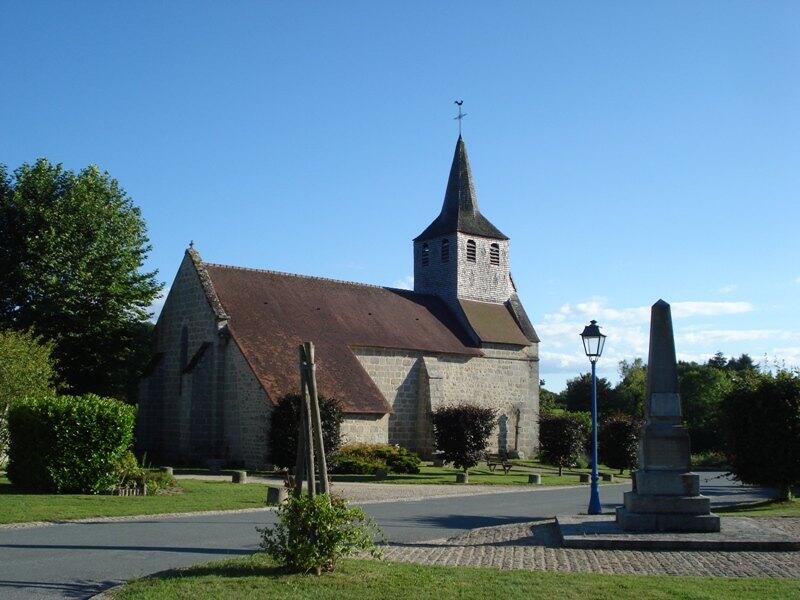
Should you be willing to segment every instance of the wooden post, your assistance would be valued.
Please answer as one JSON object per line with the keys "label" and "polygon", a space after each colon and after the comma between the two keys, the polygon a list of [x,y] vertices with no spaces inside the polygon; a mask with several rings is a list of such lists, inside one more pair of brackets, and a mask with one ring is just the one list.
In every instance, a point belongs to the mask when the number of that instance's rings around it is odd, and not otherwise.
{"label": "wooden post", "polygon": [[[298,496],[302,491],[302,482],[305,477],[306,465],[306,445],[304,440],[306,427],[305,426],[305,421],[303,416],[304,412],[304,403],[301,398],[298,408],[300,412],[298,424],[297,446],[295,470],[294,492]],[[302,372],[301,374],[301,389],[302,387]]]}
{"label": "wooden post", "polygon": [[326,458],[322,430],[322,426],[317,391],[314,346],[312,342],[306,342],[303,344],[306,361],[306,384],[305,395],[309,400],[312,422],[314,433],[314,447],[319,469],[321,486],[321,491],[325,494],[329,493],[329,487]]}
{"label": "wooden post", "polygon": [[306,469],[308,492],[312,498],[316,495],[315,474],[314,445],[314,434],[312,428],[312,424],[310,403],[307,385],[307,377],[304,363],[305,353],[303,345],[300,345],[299,350],[301,381],[301,403],[303,415],[303,429],[306,446]]}

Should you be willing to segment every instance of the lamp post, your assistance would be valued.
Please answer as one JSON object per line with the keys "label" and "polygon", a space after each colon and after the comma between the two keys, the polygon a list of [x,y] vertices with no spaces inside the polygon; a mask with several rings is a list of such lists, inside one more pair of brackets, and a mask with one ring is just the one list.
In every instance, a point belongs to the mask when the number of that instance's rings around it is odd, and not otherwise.
{"label": "lamp post", "polygon": [[591,391],[592,442],[592,461],[591,484],[590,501],[587,514],[593,515],[600,514],[602,510],[599,495],[598,482],[599,478],[598,469],[598,438],[596,372],[596,363],[602,353],[606,336],[601,333],[596,321],[592,320],[589,325],[585,327],[581,335],[585,352],[591,363],[592,372]]}

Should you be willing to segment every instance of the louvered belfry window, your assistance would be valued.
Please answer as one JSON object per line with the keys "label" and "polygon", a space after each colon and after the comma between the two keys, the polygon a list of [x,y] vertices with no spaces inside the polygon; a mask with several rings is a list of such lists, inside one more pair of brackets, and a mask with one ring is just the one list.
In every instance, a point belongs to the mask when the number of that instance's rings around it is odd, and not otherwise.
{"label": "louvered belfry window", "polygon": [[490,265],[500,265],[500,251],[498,243],[492,243],[490,247]]}
{"label": "louvered belfry window", "polygon": [[423,242],[421,250],[421,264],[424,266],[428,266],[429,262],[429,257],[430,253],[428,244]]}
{"label": "louvered belfry window", "polygon": [[443,239],[441,246],[441,262],[449,262],[449,256],[450,252],[449,247],[449,239]]}
{"label": "louvered belfry window", "polygon": [[476,262],[476,242],[471,239],[467,241],[466,250],[467,262]]}

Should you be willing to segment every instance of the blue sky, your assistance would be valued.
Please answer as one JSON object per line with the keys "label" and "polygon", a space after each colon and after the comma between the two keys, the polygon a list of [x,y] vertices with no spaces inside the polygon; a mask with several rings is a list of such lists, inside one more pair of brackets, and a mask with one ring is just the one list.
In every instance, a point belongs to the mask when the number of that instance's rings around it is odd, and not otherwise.
{"label": "blue sky", "polygon": [[661,297],[673,304],[678,353],[685,358],[704,359],[718,350],[800,365],[800,242],[800,4],[793,2],[564,2],[476,3],[463,1],[404,3],[5,2],[0,20],[0,161],[12,168],[43,155],[75,170],[93,162],[112,173],[144,212],[154,247],[149,263],[169,285],[190,238],[206,260],[388,285],[408,284],[412,273],[411,240],[439,213],[457,132],[453,99],[465,99],[464,131],[483,212],[511,238],[512,269],[520,294],[541,335],[542,376],[553,390],[587,367],[577,335],[589,318],[597,318],[609,337],[600,372],[613,377],[618,359],[647,355],[648,306]]}

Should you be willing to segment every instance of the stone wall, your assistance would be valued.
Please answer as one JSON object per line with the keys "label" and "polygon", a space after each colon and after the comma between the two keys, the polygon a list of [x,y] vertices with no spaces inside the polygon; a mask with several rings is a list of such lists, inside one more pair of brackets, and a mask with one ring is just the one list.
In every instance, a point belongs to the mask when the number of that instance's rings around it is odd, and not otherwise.
{"label": "stone wall", "polygon": [[390,415],[368,414],[346,414],[341,427],[342,440],[342,444],[355,443],[389,443],[388,426]]}
{"label": "stone wall", "polygon": [[451,355],[425,355],[420,352],[370,348],[359,348],[355,350],[357,357],[392,407],[394,412],[388,416],[388,443],[403,445],[426,454],[432,450],[432,429],[430,425],[430,411],[442,405],[469,402],[498,409],[498,424],[491,438],[491,448],[497,451],[499,444],[510,450],[517,449],[530,456],[538,446],[539,368],[535,345],[525,348],[495,345],[483,348],[485,357],[470,357]]}

